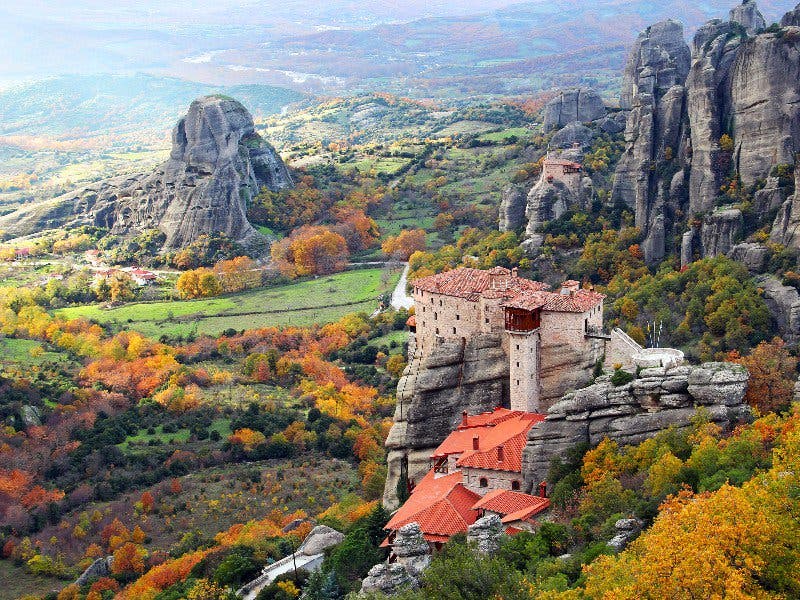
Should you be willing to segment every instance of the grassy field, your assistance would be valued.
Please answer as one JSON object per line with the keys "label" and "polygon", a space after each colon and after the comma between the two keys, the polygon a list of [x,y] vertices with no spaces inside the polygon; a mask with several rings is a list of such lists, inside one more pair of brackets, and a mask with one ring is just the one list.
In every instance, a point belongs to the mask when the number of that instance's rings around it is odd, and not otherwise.
{"label": "grassy field", "polygon": [[41,343],[30,340],[6,338],[0,338],[0,363],[12,363],[25,366],[39,365],[45,362],[65,362],[69,360],[65,354],[46,351],[43,350]]}
{"label": "grassy field", "polygon": [[67,318],[85,317],[99,323],[111,325],[114,330],[133,329],[152,337],[167,336],[185,336],[191,333],[217,335],[229,328],[240,330],[269,326],[304,325],[333,322],[347,314],[360,311],[370,312],[376,308],[378,295],[391,291],[399,278],[400,270],[387,274],[380,268],[349,271],[305,281],[255,290],[213,299],[132,304],[110,309],[97,305],[72,307],[57,312]]}
{"label": "grassy field", "polygon": [[35,597],[42,596],[53,590],[59,590],[71,582],[49,577],[32,575],[23,567],[18,567],[8,560],[0,560],[0,585],[2,589],[0,597],[10,600],[25,597]]}

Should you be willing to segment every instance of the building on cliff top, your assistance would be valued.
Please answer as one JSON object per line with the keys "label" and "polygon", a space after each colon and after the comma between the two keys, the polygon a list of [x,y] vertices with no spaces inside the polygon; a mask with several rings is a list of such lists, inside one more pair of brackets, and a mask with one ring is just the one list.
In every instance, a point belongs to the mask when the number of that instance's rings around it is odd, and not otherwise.
{"label": "building on cliff top", "polygon": [[465,532],[481,515],[494,514],[499,516],[510,534],[536,528],[537,524],[533,517],[548,509],[550,504],[542,487],[537,496],[522,493],[522,454],[530,429],[545,419],[544,415],[498,408],[491,412],[471,416],[463,412],[461,424],[440,445],[431,456],[430,470],[413,489],[409,498],[392,517],[386,527],[390,533],[383,545],[391,545],[398,529],[414,521],[419,524],[424,537],[433,548],[438,548],[456,533]]}
{"label": "building on cliff top", "polygon": [[[487,271],[469,268],[460,268],[413,281],[415,312],[410,346],[416,357],[425,358],[442,342],[459,340],[464,344],[473,335],[484,333],[499,333],[502,337],[502,346],[509,359],[509,398],[512,411],[538,412],[547,409],[547,399],[560,397],[569,386],[576,370],[584,370],[602,357],[606,336],[602,334],[603,320],[603,295],[588,289],[581,289],[578,281],[565,281],[557,291],[550,291],[547,284],[519,277],[516,270],[497,267]],[[555,369],[549,365],[557,365],[557,371],[567,377],[552,376]]]}

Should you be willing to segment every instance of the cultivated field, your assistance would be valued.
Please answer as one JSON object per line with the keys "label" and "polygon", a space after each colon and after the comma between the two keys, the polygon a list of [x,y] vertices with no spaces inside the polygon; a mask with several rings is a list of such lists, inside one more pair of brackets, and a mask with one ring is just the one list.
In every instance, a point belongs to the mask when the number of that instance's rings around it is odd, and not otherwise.
{"label": "cultivated field", "polygon": [[333,322],[347,314],[361,311],[372,312],[377,306],[377,300],[380,295],[391,291],[399,279],[400,271],[388,272],[379,267],[345,272],[300,282],[259,289],[212,299],[131,304],[108,309],[98,305],[72,307],[57,312],[67,318],[85,317],[99,323],[110,325],[116,330],[132,329],[154,338],[164,335],[174,337],[196,334],[218,335],[227,329],[240,330],[271,326],[306,325]]}

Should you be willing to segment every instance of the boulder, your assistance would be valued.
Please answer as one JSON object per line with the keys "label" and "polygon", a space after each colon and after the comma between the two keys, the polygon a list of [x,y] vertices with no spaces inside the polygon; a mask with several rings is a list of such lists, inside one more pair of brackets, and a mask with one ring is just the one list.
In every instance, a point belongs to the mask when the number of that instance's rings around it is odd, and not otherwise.
{"label": "boulder", "polygon": [[396,564],[379,563],[371,568],[366,577],[362,582],[360,594],[361,596],[372,593],[378,593],[388,595],[393,595],[405,589],[416,589],[419,585],[418,581],[410,575],[402,565]]}
{"label": "boulder", "polygon": [[490,514],[479,519],[473,524],[468,526],[467,541],[475,545],[478,552],[489,555],[493,554],[498,550],[501,537],[505,534],[505,529],[499,516],[495,514]]}
{"label": "boulder", "polygon": [[543,128],[547,131],[561,128],[574,121],[583,122],[595,121],[605,116],[606,109],[600,96],[595,90],[587,88],[561,90],[558,95],[546,104],[543,110]]}
{"label": "boulder", "polygon": [[113,563],[113,556],[99,557],[79,576],[75,582],[76,585],[80,587],[84,586],[97,579],[110,576]]}
{"label": "boulder", "polygon": [[499,229],[504,232],[513,231],[523,228],[526,224],[526,216],[525,216],[527,201],[525,189],[522,185],[511,185],[504,189],[502,194],[499,215]]}
{"label": "boulder", "polygon": [[642,530],[644,524],[641,520],[633,518],[628,519],[619,519],[615,524],[616,535],[608,542],[608,546],[615,552],[620,552],[625,549],[630,542],[637,537]]}
{"label": "boulder", "polygon": [[727,255],[733,248],[736,242],[741,237],[743,229],[743,219],[741,210],[737,208],[725,208],[713,211],[704,218],[701,230],[701,244],[704,257],[714,257],[720,255]]}
{"label": "boulder", "polygon": [[417,523],[409,523],[398,530],[394,541],[392,544],[392,550],[396,558],[398,563],[402,565],[412,577],[417,577],[428,567],[431,561],[431,550],[428,542],[424,539],[422,531],[420,527]]}
{"label": "boulder", "polygon": [[766,269],[769,250],[765,245],[756,243],[739,243],[734,246],[729,253],[729,257],[745,265],[750,272],[755,273],[761,273]]}
{"label": "boulder", "polygon": [[558,148],[570,148],[577,145],[583,148],[590,145],[594,136],[592,130],[580,122],[576,121],[566,125],[554,134],[550,141],[551,147]]}
{"label": "boulder", "polygon": [[309,533],[297,551],[303,555],[311,556],[322,553],[326,550],[340,544],[344,539],[344,534],[330,527],[323,525],[316,525]]}

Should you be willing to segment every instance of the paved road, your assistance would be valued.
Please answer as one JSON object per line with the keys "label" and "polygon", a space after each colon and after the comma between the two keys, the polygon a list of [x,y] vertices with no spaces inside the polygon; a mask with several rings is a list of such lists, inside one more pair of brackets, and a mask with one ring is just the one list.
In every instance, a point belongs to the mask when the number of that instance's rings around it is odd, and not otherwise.
{"label": "paved road", "polygon": [[410,266],[407,262],[399,280],[391,296],[391,306],[396,309],[400,309],[402,308],[409,309],[414,306],[414,301],[412,297],[408,295],[406,291],[407,281],[407,277],[410,267]]}

